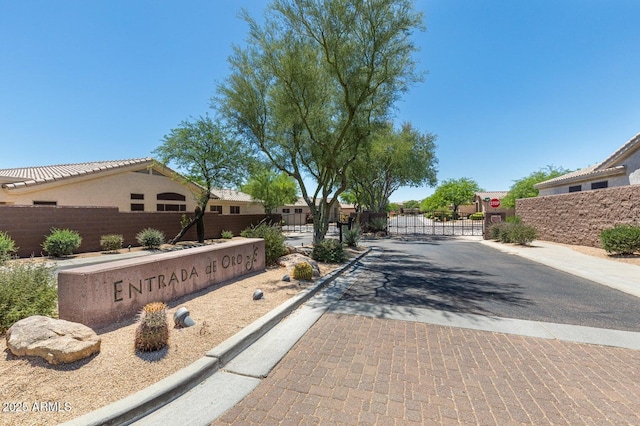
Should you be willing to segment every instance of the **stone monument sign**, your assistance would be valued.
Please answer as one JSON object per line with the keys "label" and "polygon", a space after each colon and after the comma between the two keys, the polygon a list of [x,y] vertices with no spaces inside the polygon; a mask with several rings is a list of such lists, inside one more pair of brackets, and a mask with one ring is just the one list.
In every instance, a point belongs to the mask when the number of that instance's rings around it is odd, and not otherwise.
{"label": "stone monument sign", "polygon": [[246,275],[265,271],[265,258],[264,239],[242,239],[214,245],[210,245],[135,258],[76,268],[59,272],[58,277],[58,292],[59,318],[84,324],[90,327],[100,327],[132,317],[147,303],[158,301],[166,302],[192,293]]}

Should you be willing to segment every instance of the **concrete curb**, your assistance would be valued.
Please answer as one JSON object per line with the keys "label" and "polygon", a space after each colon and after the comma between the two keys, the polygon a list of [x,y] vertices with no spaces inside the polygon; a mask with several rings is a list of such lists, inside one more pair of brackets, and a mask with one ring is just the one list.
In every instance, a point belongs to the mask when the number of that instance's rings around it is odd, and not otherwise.
{"label": "concrete curb", "polygon": [[215,373],[240,353],[259,339],[292,312],[307,301],[371,251],[371,247],[345,264],[318,280],[313,286],[303,290],[297,295],[277,307],[217,346],[207,352],[203,358],[150,386],[127,397],[96,410],[61,424],[61,426],[88,426],[129,424],[144,417],[193,388],[205,379]]}

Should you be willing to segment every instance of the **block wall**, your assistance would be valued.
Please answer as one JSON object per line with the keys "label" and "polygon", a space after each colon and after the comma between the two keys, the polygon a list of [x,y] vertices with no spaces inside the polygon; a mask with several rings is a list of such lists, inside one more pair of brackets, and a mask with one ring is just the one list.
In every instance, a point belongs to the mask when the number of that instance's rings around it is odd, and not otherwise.
{"label": "block wall", "polygon": [[[121,212],[116,208],[92,207],[28,206],[0,205],[0,231],[6,232],[15,242],[20,257],[38,256],[42,254],[41,244],[52,228],[66,228],[78,231],[82,238],[82,243],[78,252],[100,251],[100,236],[108,234],[122,234],[124,239],[123,246],[138,246],[135,235],[145,228],[154,228],[163,232],[167,240],[173,238],[181,230],[180,223],[182,212]],[[205,225],[205,239],[219,238],[223,229],[238,235],[244,229],[263,220],[266,215],[220,215],[208,213],[204,215]],[[183,236],[183,240],[197,240],[195,225]],[[275,223],[279,223],[279,217],[276,215],[269,218]]]}
{"label": "block wall", "polygon": [[596,247],[600,247],[599,234],[602,230],[612,227],[617,224],[630,224],[640,226],[640,185],[626,186],[523,199],[516,200],[516,214],[521,217],[524,223],[534,226],[538,231],[538,239],[561,243]]}

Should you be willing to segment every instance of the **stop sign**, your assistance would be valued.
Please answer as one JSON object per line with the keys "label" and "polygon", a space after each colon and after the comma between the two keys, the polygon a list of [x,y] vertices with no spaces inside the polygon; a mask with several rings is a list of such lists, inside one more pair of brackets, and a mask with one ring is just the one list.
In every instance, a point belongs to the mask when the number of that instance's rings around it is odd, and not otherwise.
{"label": "stop sign", "polygon": [[498,208],[500,205],[500,200],[496,198],[494,198],[490,200],[490,203],[489,203],[492,208]]}

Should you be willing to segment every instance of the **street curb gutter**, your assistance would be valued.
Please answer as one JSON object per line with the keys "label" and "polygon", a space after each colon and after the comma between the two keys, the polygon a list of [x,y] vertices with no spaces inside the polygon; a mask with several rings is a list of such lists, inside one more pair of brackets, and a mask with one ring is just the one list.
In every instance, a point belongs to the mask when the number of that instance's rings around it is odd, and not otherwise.
{"label": "street curb gutter", "polygon": [[185,393],[219,370],[236,356],[260,338],[291,313],[325,287],[370,252],[370,248],[345,264],[318,280],[313,286],[303,290],[295,296],[272,310],[217,346],[207,352],[205,356],[186,367],[150,386],[122,399],[96,410],[61,424],[60,426],[89,426],[130,424],[142,418]]}

